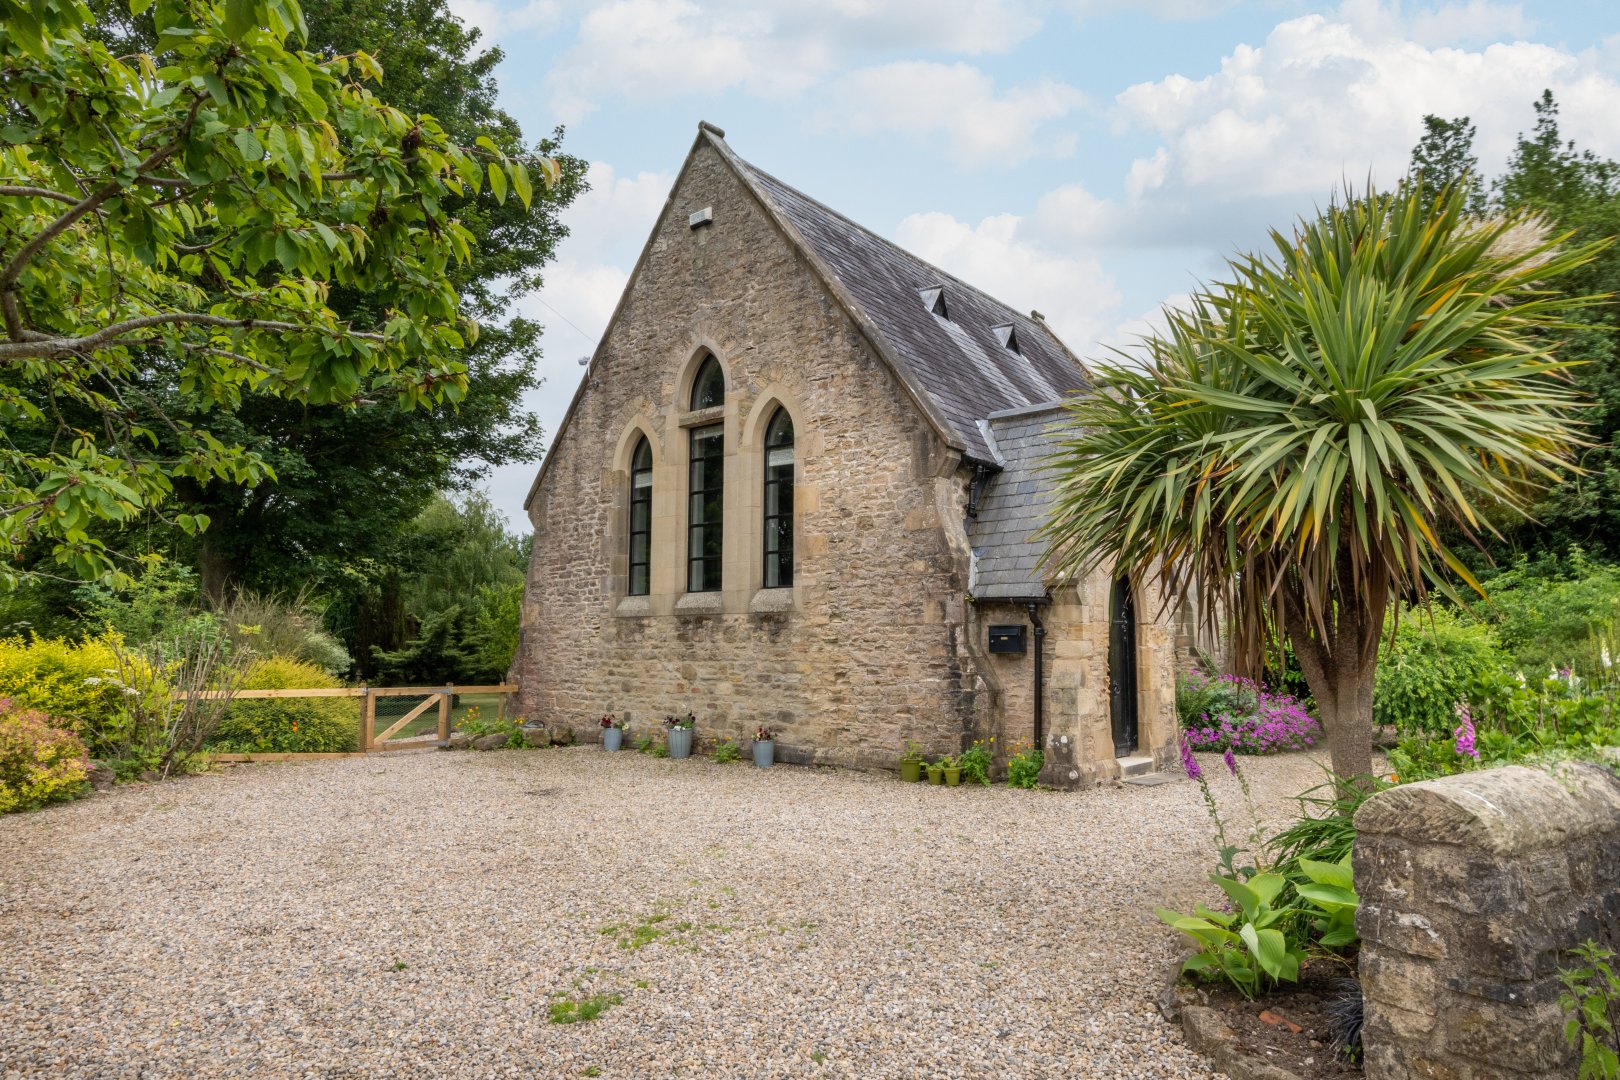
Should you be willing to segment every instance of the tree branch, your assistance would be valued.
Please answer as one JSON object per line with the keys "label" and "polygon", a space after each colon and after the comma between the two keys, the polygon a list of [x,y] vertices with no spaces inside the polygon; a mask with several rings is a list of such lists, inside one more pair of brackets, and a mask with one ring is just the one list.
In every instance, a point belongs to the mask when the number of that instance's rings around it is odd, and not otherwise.
{"label": "tree branch", "polygon": [[385,335],[252,318],[230,318],[199,313],[171,312],[123,320],[89,334],[74,338],[59,337],[20,341],[0,342],[0,361],[54,358],[121,343],[117,340],[129,333],[154,326],[186,324],[238,329],[256,329],[292,333],[317,333],[336,338],[350,338],[386,344]]}
{"label": "tree branch", "polygon": [[72,205],[76,205],[81,201],[79,197],[45,188],[25,186],[0,185],[0,196],[19,197],[28,197],[52,199]]}

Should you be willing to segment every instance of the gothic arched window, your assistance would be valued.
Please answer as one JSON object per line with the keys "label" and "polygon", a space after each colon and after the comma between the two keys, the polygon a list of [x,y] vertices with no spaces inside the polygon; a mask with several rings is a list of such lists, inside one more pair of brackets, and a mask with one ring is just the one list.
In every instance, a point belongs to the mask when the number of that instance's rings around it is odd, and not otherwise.
{"label": "gothic arched window", "polygon": [[642,435],[633,454],[630,475],[629,510],[629,558],[628,595],[647,595],[650,590],[650,551],[652,496],[652,455],[648,439]]}
{"label": "gothic arched window", "polygon": [[764,501],[764,587],[769,588],[786,588],[792,585],[793,563],[794,430],[791,418],[785,408],[778,408],[771,421],[765,438]]}
{"label": "gothic arched window", "polygon": [[716,358],[710,353],[702,362],[693,381],[690,405],[691,410],[700,410],[723,405],[726,391],[724,374]]}

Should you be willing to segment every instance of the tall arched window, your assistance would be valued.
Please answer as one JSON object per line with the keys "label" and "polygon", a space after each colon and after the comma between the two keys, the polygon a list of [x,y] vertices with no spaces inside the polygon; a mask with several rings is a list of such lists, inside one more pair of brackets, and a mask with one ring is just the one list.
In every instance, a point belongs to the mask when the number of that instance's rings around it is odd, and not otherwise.
{"label": "tall arched window", "polygon": [[793,523],[794,433],[792,420],[785,408],[778,408],[768,427],[765,441],[764,500],[764,588],[785,588],[792,586],[793,566]]}
{"label": "tall arched window", "polygon": [[716,358],[710,353],[702,362],[693,381],[690,406],[691,410],[700,410],[723,405],[725,397],[725,387],[724,374]]}
{"label": "tall arched window", "polygon": [[632,458],[630,479],[629,522],[629,562],[628,595],[647,595],[650,590],[650,550],[652,495],[652,454],[647,437],[641,436]]}
{"label": "tall arched window", "polygon": [[[688,592],[719,591],[722,587],[724,433],[722,423],[691,429],[689,436],[688,533]],[[691,409],[696,410],[722,405],[725,398],[724,375],[716,359],[710,354],[701,363],[692,386]]]}

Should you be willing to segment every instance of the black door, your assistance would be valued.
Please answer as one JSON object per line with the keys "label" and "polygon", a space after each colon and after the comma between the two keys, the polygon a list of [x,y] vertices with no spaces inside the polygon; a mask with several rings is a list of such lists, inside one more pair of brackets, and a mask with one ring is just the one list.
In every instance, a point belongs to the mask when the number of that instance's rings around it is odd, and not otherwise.
{"label": "black door", "polygon": [[1137,688],[1136,681],[1136,622],[1131,584],[1128,578],[1120,578],[1113,585],[1110,612],[1109,682],[1112,733],[1116,757],[1128,756],[1138,748]]}

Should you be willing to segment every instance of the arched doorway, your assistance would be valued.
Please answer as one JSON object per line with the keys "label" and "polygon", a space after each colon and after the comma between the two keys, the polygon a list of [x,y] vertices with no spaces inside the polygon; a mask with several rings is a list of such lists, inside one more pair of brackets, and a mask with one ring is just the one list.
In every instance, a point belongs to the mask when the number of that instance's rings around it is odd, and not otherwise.
{"label": "arched doorway", "polygon": [[1122,577],[1114,581],[1110,607],[1110,629],[1108,669],[1112,735],[1116,757],[1129,756],[1137,750],[1139,729],[1137,705],[1137,630],[1132,586],[1129,577]]}

